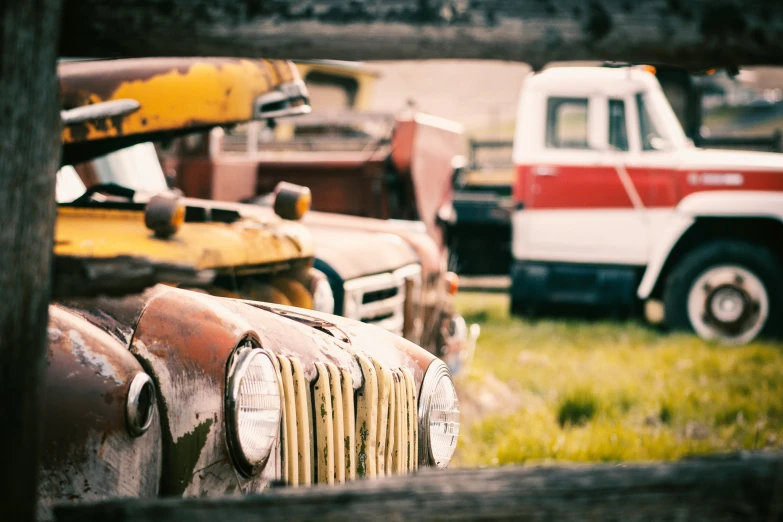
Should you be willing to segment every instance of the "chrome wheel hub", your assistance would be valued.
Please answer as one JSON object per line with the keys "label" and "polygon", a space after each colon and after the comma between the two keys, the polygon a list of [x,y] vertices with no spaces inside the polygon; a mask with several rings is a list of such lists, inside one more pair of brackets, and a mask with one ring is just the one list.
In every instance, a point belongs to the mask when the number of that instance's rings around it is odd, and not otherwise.
{"label": "chrome wheel hub", "polygon": [[761,331],[768,318],[769,299],[765,287],[757,276],[745,268],[734,265],[719,265],[705,270],[694,282],[689,291],[687,309],[690,321],[697,333],[704,338],[732,344],[742,344],[754,339]]}

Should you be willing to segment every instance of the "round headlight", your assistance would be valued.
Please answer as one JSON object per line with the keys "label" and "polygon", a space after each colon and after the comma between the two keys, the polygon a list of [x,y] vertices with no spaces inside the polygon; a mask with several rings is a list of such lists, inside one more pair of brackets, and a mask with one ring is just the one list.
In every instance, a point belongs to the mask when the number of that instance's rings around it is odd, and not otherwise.
{"label": "round headlight", "polygon": [[311,280],[310,287],[313,297],[313,310],[324,313],[334,314],[335,306],[333,291],[325,274],[311,267],[310,272]]}
{"label": "round headlight", "polygon": [[449,370],[443,361],[437,360],[431,363],[425,375],[421,388],[419,402],[420,464],[425,465],[433,465],[439,468],[446,468],[449,464],[456,448],[459,432],[459,405],[456,391]]}
{"label": "round headlight", "polygon": [[226,416],[228,439],[228,444],[237,468],[247,476],[255,475],[262,470],[268,459],[279,435],[281,419],[281,403],[280,388],[273,362],[265,351],[246,344],[239,348],[235,355],[233,363],[229,370],[227,392]]}

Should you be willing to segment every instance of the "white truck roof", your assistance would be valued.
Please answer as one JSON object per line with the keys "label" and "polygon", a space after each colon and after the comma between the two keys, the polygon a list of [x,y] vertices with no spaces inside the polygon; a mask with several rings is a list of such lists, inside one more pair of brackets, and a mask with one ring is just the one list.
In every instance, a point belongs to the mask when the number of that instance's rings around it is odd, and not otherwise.
{"label": "white truck roof", "polygon": [[653,74],[638,67],[623,67],[619,68],[601,67],[554,67],[533,75],[526,80],[524,89],[547,90],[547,91],[576,90],[583,92],[594,89],[604,92],[619,90],[626,92],[630,90],[638,90],[642,88],[660,88],[657,80]]}

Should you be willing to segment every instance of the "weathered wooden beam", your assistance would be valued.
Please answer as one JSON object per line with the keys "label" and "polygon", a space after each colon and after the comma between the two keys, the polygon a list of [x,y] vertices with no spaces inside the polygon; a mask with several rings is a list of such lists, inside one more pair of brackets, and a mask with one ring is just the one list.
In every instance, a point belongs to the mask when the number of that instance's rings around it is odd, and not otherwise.
{"label": "weathered wooden beam", "polygon": [[59,158],[60,130],[56,72],[56,42],[58,37],[60,0],[3,0],[0,4],[0,389],[0,440],[1,456],[0,519],[26,521],[34,520],[40,421],[40,405],[45,363],[45,345],[49,298],[49,282],[55,211],[54,205],[55,175]]}
{"label": "weathered wooden beam", "polygon": [[719,65],[783,64],[783,2],[729,0],[268,0],[66,0],[60,53],[73,56],[237,55],[291,58],[326,58],[356,60],[385,59],[468,58],[515,60],[538,66],[554,60],[598,59],[677,64],[692,67],[709,67]]}
{"label": "weathered wooden beam", "polygon": [[448,521],[465,520],[574,521],[595,520],[607,522],[662,521],[783,521],[783,454],[757,454],[752,455],[692,460],[663,464],[532,467],[512,467],[472,470],[426,471],[410,476],[352,483],[345,486],[274,490],[262,495],[230,499],[166,499],[154,501],[117,500],[95,505],[68,505],[55,508],[56,521],[63,522],[91,521],[164,522],[235,522],[255,520],[318,521],[374,520],[399,521],[435,520]]}

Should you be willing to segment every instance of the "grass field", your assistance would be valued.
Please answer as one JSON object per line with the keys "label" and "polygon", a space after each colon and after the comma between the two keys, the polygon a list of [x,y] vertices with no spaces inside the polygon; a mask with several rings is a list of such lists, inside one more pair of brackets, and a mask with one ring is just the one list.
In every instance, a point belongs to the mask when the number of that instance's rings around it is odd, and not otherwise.
{"label": "grass field", "polygon": [[759,343],[741,347],[727,347],[704,342],[689,334],[664,334],[636,322],[539,320],[534,322],[509,317],[507,295],[482,293],[459,294],[458,306],[468,321],[481,323],[481,336],[472,366],[456,378],[462,411],[460,442],[454,466],[479,466],[540,461],[628,461],[672,459],[695,454],[783,446],[783,344]]}

